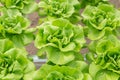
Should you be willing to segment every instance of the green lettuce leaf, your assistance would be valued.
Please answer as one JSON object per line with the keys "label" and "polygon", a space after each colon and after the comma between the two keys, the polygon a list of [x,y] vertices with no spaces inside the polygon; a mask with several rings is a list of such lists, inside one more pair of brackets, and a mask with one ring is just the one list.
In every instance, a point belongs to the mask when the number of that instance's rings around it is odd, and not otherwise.
{"label": "green lettuce leaf", "polygon": [[8,9],[4,7],[2,7],[0,8],[1,16],[9,17],[7,16],[12,17],[16,15],[17,16],[22,16],[22,13],[17,9]]}
{"label": "green lettuce leaf", "polygon": [[[50,61],[56,64],[65,64],[71,61],[75,58],[74,54],[76,53],[71,51],[67,52],[63,52],[58,49],[52,47],[48,47],[47,49],[46,47],[47,51],[45,52],[49,53],[47,55],[48,61]],[[78,54],[77,52],[76,54]]]}
{"label": "green lettuce leaf", "polygon": [[65,65],[68,66],[75,68],[84,73],[88,73],[89,72],[88,68],[89,70],[89,67],[87,63],[81,60],[75,60],[77,61],[72,61]]}
{"label": "green lettuce leaf", "polygon": [[100,79],[105,80],[119,80],[119,75],[110,71],[100,70],[102,71],[99,71],[96,75],[95,80],[102,80]]}

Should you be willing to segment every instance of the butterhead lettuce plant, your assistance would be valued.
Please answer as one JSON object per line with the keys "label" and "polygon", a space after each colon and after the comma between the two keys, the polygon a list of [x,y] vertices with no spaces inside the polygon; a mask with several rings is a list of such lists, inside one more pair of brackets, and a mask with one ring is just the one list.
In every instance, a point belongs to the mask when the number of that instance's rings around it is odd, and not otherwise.
{"label": "butterhead lettuce plant", "polygon": [[45,16],[45,19],[50,20],[56,18],[54,19],[59,18],[64,18],[69,20],[73,23],[75,23],[80,20],[79,12],[80,14],[79,9],[79,1],[77,0],[41,0],[39,4],[39,9],[40,7],[39,11],[39,15],[41,16]]}
{"label": "butterhead lettuce plant", "polygon": [[72,24],[67,20],[63,19],[56,19],[56,20],[43,23],[42,25],[38,26],[38,31],[35,41],[35,45],[39,50],[40,48],[40,52],[47,52],[48,60],[52,61],[53,63],[60,64],[64,64],[74,59],[74,54],[76,54],[76,52],[80,52],[79,51],[83,46],[85,42],[83,31],[82,27],[78,25],[79,26],[76,26]]}
{"label": "butterhead lettuce plant", "polygon": [[[92,43],[91,43],[90,47],[92,48],[90,49],[94,48],[94,51],[93,54],[94,52],[97,54],[94,54],[95,56],[92,63],[90,65],[90,72],[91,74],[94,78],[94,80],[100,80],[100,77],[102,77],[102,79],[107,80],[118,80],[119,78],[120,72],[119,68],[120,70],[120,65],[119,67],[120,61],[120,41],[115,37],[117,36],[112,35],[108,35],[110,36],[105,37],[102,39],[96,42]],[[95,69],[95,71],[92,70]],[[95,48],[93,47],[97,47]],[[103,74],[105,75],[102,75]]]}
{"label": "butterhead lettuce plant", "polygon": [[97,6],[90,6],[88,5],[85,9],[82,14],[83,18],[83,21],[88,28],[88,38],[92,40],[96,40],[99,39],[105,35],[107,35],[105,34],[109,31],[114,31],[112,32],[116,31],[116,27],[117,29],[120,25],[120,15],[119,17],[120,12],[119,10],[114,7],[115,6],[108,4],[104,4],[102,3]]}
{"label": "butterhead lettuce plant", "polygon": [[34,35],[33,33],[34,29],[28,28],[30,25],[30,21],[26,18],[20,13],[19,12],[19,11],[15,9],[13,10],[17,12],[12,12],[12,10],[10,9],[3,8],[1,9],[0,24],[0,38],[8,38],[16,44],[16,46],[20,47],[21,46],[25,45],[31,42],[32,42],[33,38],[34,40]]}
{"label": "butterhead lettuce plant", "polygon": [[2,5],[4,7],[8,9],[12,9],[10,10],[14,9],[18,9],[21,13],[26,14],[32,13],[33,12],[38,8],[37,3],[33,0],[0,0],[0,2]]}
{"label": "butterhead lettuce plant", "polygon": [[34,65],[27,57],[27,53],[24,48],[16,48],[12,42],[7,39],[0,39],[0,47],[1,45],[0,52],[0,79],[3,80],[19,80],[24,79],[24,76],[28,75],[28,74],[33,72],[35,70],[35,66]]}

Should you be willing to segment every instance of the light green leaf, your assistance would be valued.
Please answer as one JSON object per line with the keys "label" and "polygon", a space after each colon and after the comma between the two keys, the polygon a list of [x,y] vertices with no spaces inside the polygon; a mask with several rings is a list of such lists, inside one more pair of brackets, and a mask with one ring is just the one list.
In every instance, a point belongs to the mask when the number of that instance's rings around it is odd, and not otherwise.
{"label": "light green leaf", "polygon": [[105,80],[118,80],[119,79],[119,75],[110,71],[103,70],[99,71],[96,75],[95,80],[102,80],[100,79]]}
{"label": "light green leaf", "polygon": [[75,56],[74,57],[74,52],[69,52],[71,51],[67,52],[62,52],[58,49],[56,49],[52,47],[48,47],[47,50],[47,56],[49,61],[51,61],[56,64],[61,64],[59,65],[64,64],[65,64],[73,60]]}
{"label": "light green leaf", "polygon": [[101,70],[101,68],[98,64],[97,66],[93,61],[90,65],[89,70],[90,75],[94,78],[99,70]]}
{"label": "light green leaf", "polygon": [[111,41],[107,40],[103,40],[99,42],[96,47],[96,51],[98,55],[100,55],[106,53],[107,50],[112,49],[110,48],[115,46],[114,45]]}
{"label": "light green leaf", "polygon": [[88,34],[88,38],[92,40],[96,40],[99,39],[104,36],[105,32],[104,30],[102,31],[100,31],[92,27],[89,27]]}
{"label": "light green leaf", "polygon": [[74,68],[76,68],[80,71],[84,73],[87,73],[88,71],[88,64],[86,62],[82,61],[73,61],[69,63],[66,65]]}
{"label": "light green leaf", "polygon": [[25,4],[23,9],[22,10],[21,9],[22,13],[27,14],[29,14],[36,11],[38,8],[38,7],[37,3],[33,0],[32,0],[28,3],[30,4]]}
{"label": "light green leaf", "polygon": [[15,9],[11,9],[1,8],[0,11],[1,11],[1,15],[12,17],[16,15],[17,16],[22,16],[22,15],[19,10]]}
{"label": "light green leaf", "polygon": [[87,73],[84,74],[84,79],[82,80],[93,80],[91,76]]}
{"label": "light green leaf", "polygon": [[14,48],[14,46],[12,42],[10,40],[6,39],[0,39],[0,47],[1,45],[0,49],[0,53],[3,53],[12,48]]}

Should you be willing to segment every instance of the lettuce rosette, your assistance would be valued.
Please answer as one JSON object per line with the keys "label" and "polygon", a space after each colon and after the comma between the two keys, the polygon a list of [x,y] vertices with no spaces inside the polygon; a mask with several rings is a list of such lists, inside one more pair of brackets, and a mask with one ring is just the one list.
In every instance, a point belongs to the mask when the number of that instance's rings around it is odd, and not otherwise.
{"label": "lettuce rosette", "polygon": [[83,18],[83,22],[84,22],[88,29],[88,38],[92,40],[97,40],[104,36],[105,35],[109,32],[111,32],[115,33],[117,28],[120,26],[120,15],[119,17],[120,11],[113,7],[115,6],[108,4],[102,4],[102,3],[97,6],[98,7],[88,5],[85,9],[82,14]]}
{"label": "lettuce rosette", "polygon": [[34,12],[38,7],[36,2],[34,1],[36,0],[0,0],[0,4],[1,2],[2,6],[7,8],[8,9],[12,9],[10,10],[14,9],[17,9],[24,14],[28,14]]}
{"label": "lettuce rosette", "polygon": [[2,8],[2,13],[0,17],[0,38],[8,38],[16,44],[16,46],[20,47],[21,46],[29,44],[34,39],[34,35],[33,33],[35,29],[33,28],[28,28],[30,25],[30,21],[26,18],[21,15],[18,10],[14,10],[17,12],[13,12],[9,9]]}
{"label": "lettuce rosette", "polygon": [[[94,80],[100,80],[102,76],[102,79],[105,80],[119,80],[120,76],[119,78],[120,72],[120,42],[114,35],[110,35],[106,37],[105,37],[99,41],[97,42],[92,42],[90,45],[90,51],[91,49],[93,53],[95,53],[97,54],[94,54],[94,58],[92,63],[90,65],[90,72],[92,76],[93,78],[94,76]],[[93,50],[94,48],[94,52]],[[105,75],[102,75],[103,74]]]}
{"label": "lettuce rosette", "polygon": [[43,64],[45,65],[41,65],[43,66],[35,72],[33,77],[34,78],[30,80],[92,80],[91,76],[87,73],[85,73],[81,72],[78,68],[74,68],[69,66],[61,66],[55,65]]}
{"label": "lettuce rosette", "polygon": [[[48,20],[59,18],[61,18],[61,17],[69,20],[73,23],[75,23],[79,21],[81,19],[79,15],[79,1],[77,0],[41,0],[39,4],[39,9],[40,7],[39,11],[39,15],[42,16],[43,16]],[[44,21],[44,18],[43,19]]]}
{"label": "lettuce rosette", "polygon": [[38,32],[35,39],[35,46],[39,49],[38,54],[40,57],[41,53],[47,52],[45,53],[47,53],[47,57],[49,61],[51,61],[56,64],[63,64],[68,63],[68,62],[73,60],[74,58],[74,54],[79,53],[79,51],[83,46],[85,42],[83,30],[81,26],[72,25],[68,20],[62,19],[56,19],[56,20],[43,23],[42,25],[38,26]]}
{"label": "lettuce rosette", "polygon": [[34,64],[27,58],[27,51],[26,53],[25,49],[21,48],[20,50],[20,48],[16,48],[13,44],[12,42],[7,39],[0,39],[0,47],[1,45],[0,50],[0,79],[3,80],[24,80],[22,79],[26,80],[23,78],[30,73],[34,72],[35,68]]}

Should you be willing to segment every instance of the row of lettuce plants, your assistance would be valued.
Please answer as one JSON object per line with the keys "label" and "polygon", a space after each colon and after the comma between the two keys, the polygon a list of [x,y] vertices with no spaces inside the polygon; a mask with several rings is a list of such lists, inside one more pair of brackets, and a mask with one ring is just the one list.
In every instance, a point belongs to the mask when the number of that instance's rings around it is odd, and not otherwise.
{"label": "row of lettuce plants", "polygon": [[[0,79],[3,80],[102,80],[120,80],[120,42],[119,38],[120,28],[120,10],[118,9],[112,4],[107,0],[40,0],[40,2],[35,2],[35,0],[0,0],[1,5],[0,8],[0,65]],[[34,42],[35,46],[38,50],[36,54],[38,56],[46,55],[47,60],[45,64],[44,64],[38,69],[36,69],[32,59],[28,57],[29,54],[24,47],[32,42]],[[32,13],[37,12],[40,18],[38,26],[32,28],[30,27],[31,23],[27,16]],[[87,47],[88,52],[83,52],[81,51]],[[89,39],[89,44],[88,42]]]}

